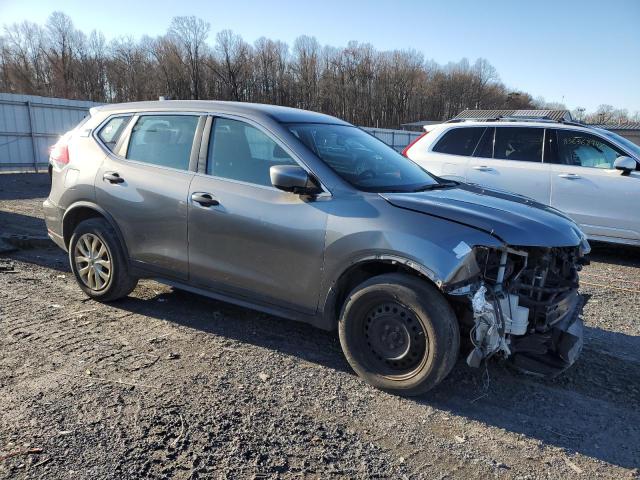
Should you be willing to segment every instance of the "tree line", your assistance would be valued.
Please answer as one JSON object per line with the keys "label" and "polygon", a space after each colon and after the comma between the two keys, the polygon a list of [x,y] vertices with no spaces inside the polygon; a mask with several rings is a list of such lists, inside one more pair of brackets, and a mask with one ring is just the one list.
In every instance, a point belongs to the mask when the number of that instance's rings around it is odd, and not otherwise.
{"label": "tree line", "polygon": [[314,37],[299,36],[291,47],[283,42],[262,37],[251,44],[230,30],[222,30],[212,37],[209,23],[195,17],[174,17],[165,35],[154,38],[143,36],[139,41],[127,36],[107,42],[103,34],[94,30],[88,35],[76,28],[70,18],[62,12],[54,12],[43,26],[29,21],[5,26],[0,39],[0,91],[106,102],[121,102],[156,99],[160,96],[173,99],[211,99],[269,103],[313,110],[337,116],[358,125],[396,128],[403,123],[420,120],[446,120],[466,108],[499,109],[535,108],[535,102],[528,93],[509,90],[501,81],[495,68],[484,58],[471,63],[466,59],[442,66],[424,58],[423,54],[415,50],[377,51],[371,44],[352,42],[342,48],[321,45]]}

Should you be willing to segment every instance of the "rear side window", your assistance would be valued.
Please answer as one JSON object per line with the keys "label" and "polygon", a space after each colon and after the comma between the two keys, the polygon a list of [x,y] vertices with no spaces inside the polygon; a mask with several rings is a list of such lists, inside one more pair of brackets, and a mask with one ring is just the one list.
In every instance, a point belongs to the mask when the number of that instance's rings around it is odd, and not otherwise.
{"label": "rear side window", "polygon": [[497,127],[496,132],[494,148],[494,158],[499,159],[535,162],[541,162],[544,133],[544,129],[540,128],[516,127]]}
{"label": "rear side window", "polygon": [[181,115],[140,116],[132,131],[126,158],[155,165],[183,170],[188,170],[193,141],[199,118],[199,116]]}
{"label": "rear side window", "polygon": [[485,127],[469,127],[467,128],[454,128],[445,133],[443,137],[439,140],[433,149],[436,152],[448,154],[468,156],[472,155],[482,135],[486,129]]}
{"label": "rear side window", "polygon": [[[99,131],[98,136],[99,138],[108,149],[112,151],[114,150],[119,139],[126,127],[132,116],[119,116],[111,118]],[[86,117],[77,128],[90,117]]]}

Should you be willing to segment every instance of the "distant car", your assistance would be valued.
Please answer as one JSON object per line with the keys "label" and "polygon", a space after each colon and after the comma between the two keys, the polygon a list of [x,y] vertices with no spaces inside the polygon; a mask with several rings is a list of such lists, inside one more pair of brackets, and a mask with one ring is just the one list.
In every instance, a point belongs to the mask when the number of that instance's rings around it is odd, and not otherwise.
{"label": "distant car", "polygon": [[438,179],[379,140],[340,119],[312,112],[266,105],[202,101],[165,101],[103,106],[91,110],[91,118],[61,138],[51,152],[52,189],[44,207],[49,236],[69,254],[70,266],[82,291],[98,301],[112,301],[130,294],[139,278],[153,278],[175,287],[330,329],[337,329],[345,356],[356,372],[376,387],[406,394],[422,393],[440,382],[457,362],[461,330],[473,338],[474,347],[467,361],[474,366],[497,353],[524,369],[553,375],[573,364],[583,346],[577,274],[590,247],[575,223],[555,210],[527,200]]}
{"label": "distant car", "polygon": [[578,223],[589,239],[608,242],[640,246],[640,146],[612,132],[577,123],[513,117],[488,120],[472,120],[454,121],[425,127],[429,131],[405,149],[404,154],[437,176],[517,193],[561,210]]}

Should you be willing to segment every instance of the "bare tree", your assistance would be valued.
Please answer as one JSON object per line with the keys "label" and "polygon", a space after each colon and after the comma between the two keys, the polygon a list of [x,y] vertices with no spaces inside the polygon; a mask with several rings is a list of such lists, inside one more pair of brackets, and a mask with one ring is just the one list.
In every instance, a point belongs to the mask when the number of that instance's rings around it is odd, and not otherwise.
{"label": "bare tree", "polygon": [[248,93],[249,82],[252,69],[252,51],[251,46],[244,41],[240,36],[235,34],[229,30],[223,30],[217,34],[215,50],[217,56],[210,59],[209,66],[222,82],[225,88],[224,94],[226,98],[238,101],[245,100],[250,100]]}
{"label": "bare tree", "polygon": [[293,52],[292,68],[297,89],[299,103],[297,107],[311,109],[317,108],[318,100],[318,85],[320,76],[319,65],[319,58],[320,46],[315,37],[309,37],[304,35],[297,38],[294,43]]}
{"label": "bare tree", "polygon": [[[465,108],[532,108],[534,103],[527,93],[508,89],[502,84],[494,67],[484,58],[471,63],[467,59],[441,66],[414,50],[377,51],[372,45],[350,42],[343,48],[323,46],[312,36],[300,36],[291,47],[282,42],[260,37],[252,46],[230,30],[218,32],[212,45],[207,44],[211,27],[206,21],[192,16],[173,17],[166,34],[155,38],[144,36],[139,40],[128,37],[113,40],[107,44],[102,34],[94,31],[87,35],[75,29],[69,17],[60,12],[54,12],[43,26],[28,22],[6,26],[0,40],[0,90],[105,101],[128,101],[158,98],[160,94],[174,99],[201,98],[262,102],[306,108],[339,116],[359,125],[397,127],[403,123],[420,119],[441,120],[449,118]],[[629,117],[628,112],[610,108],[600,112],[603,119],[621,121]]]}
{"label": "bare tree", "polygon": [[203,61],[203,56],[207,49],[206,42],[210,29],[210,24],[193,16],[181,16],[173,18],[169,30],[169,36],[173,37],[181,47],[182,52],[183,62],[189,71],[191,99],[196,99],[200,98],[201,73]]}
{"label": "bare tree", "polygon": [[53,12],[47,21],[46,27],[48,42],[42,46],[51,68],[51,76],[50,81],[52,85],[53,94],[59,96],[68,98],[74,96],[72,91],[73,73],[73,66],[74,58],[79,41],[79,32],[76,31],[70,18],[62,12]]}
{"label": "bare tree", "polygon": [[5,83],[9,89],[32,94],[41,94],[46,95],[51,93],[48,88],[45,71],[47,65],[43,57],[43,42],[44,32],[42,28],[34,23],[26,21],[19,24],[14,24],[10,26],[5,26],[5,35],[3,39],[3,74]]}

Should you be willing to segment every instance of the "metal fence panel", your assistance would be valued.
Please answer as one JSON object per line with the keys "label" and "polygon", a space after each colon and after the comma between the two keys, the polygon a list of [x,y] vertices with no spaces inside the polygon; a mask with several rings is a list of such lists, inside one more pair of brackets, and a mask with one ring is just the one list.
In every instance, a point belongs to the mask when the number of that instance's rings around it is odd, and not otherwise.
{"label": "metal fence panel", "polygon": [[422,133],[402,130],[383,129],[377,128],[361,127],[361,128],[387,144],[398,151],[401,151],[414,140],[419,137]]}
{"label": "metal fence panel", "polygon": [[[60,135],[72,128],[87,114],[89,109],[100,103],[35,96],[0,93],[0,170],[35,170],[46,167],[48,160],[48,151]],[[420,132],[362,127],[366,131],[400,152],[412,141],[419,136]]]}
{"label": "metal fence panel", "polygon": [[89,108],[100,104],[93,102],[35,96],[0,93],[0,170],[36,170],[47,166],[48,158],[48,149],[56,140],[59,136],[73,127],[88,113]]}

